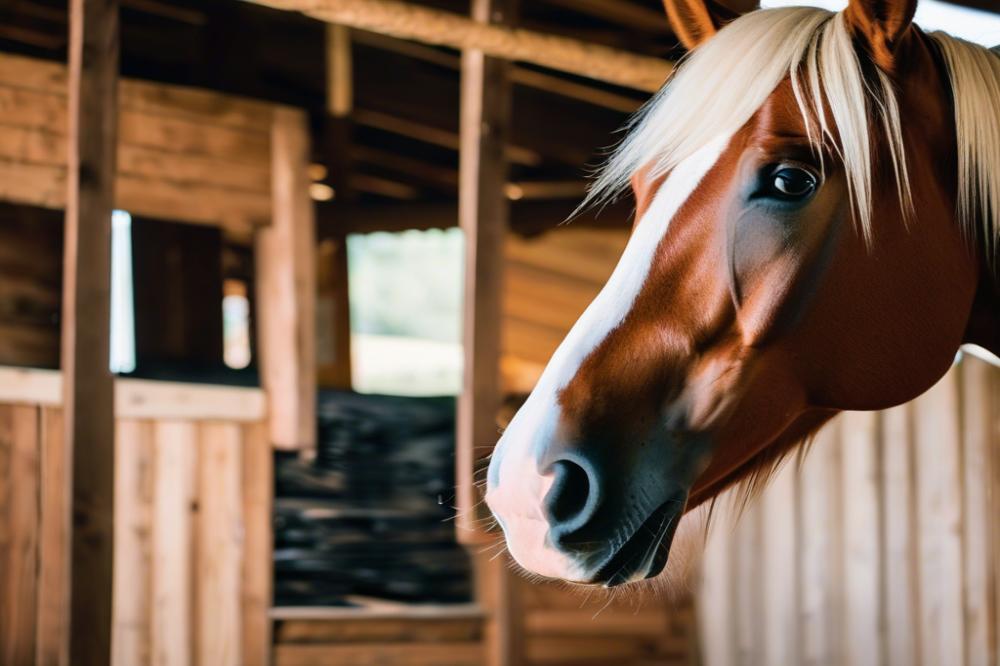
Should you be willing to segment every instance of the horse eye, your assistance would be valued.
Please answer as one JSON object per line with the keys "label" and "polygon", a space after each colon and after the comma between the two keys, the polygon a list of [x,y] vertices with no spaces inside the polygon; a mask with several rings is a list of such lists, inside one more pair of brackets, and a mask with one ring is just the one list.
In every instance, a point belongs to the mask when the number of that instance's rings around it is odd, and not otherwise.
{"label": "horse eye", "polygon": [[769,190],[771,195],[779,198],[791,200],[801,200],[812,194],[817,186],[816,178],[809,172],[803,169],[794,167],[782,167],[773,173],[770,178]]}

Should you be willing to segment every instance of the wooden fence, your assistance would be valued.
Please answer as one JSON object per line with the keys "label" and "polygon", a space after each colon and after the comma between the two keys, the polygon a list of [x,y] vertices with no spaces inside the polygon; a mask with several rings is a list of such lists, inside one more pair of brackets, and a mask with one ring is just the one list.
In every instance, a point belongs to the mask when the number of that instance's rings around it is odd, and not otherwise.
{"label": "wooden fence", "polygon": [[[272,460],[264,417],[264,399],[259,390],[122,380],[117,383],[117,414],[113,665],[226,666],[266,664],[270,653],[271,528]],[[69,461],[63,446],[58,373],[0,369],[0,664],[7,666],[66,664],[68,553],[67,537]]]}
{"label": "wooden fence", "polygon": [[799,465],[793,456],[737,522],[724,512],[713,525],[705,557],[699,601],[702,658],[706,665],[849,664],[947,666],[995,666],[998,662],[1000,582],[1000,371],[968,355],[931,390],[911,403],[879,413],[846,412],[822,430]]}

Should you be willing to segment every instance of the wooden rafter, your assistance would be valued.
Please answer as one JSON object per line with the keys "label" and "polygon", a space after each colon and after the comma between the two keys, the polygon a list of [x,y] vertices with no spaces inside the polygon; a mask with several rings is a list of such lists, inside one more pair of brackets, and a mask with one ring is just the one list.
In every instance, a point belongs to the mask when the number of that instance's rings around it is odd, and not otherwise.
{"label": "wooden rafter", "polygon": [[291,11],[298,11],[320,20],[412,40],[459,49],[480,49],[490,57],[526,62],[629,88],[651,92],[658,90],[671,72],[672,64],[667,61],[568,38],[504,26],[478,23],[461,15],[394,0],[245,0],[253,3]]}

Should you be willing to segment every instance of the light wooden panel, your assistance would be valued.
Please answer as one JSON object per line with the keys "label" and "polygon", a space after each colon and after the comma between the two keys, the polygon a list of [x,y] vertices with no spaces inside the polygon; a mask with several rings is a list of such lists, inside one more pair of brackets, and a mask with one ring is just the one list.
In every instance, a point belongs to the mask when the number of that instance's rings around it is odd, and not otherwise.
{"label": "light wooden panel", "polygon": [[690,598],[679,593],[674,601],[654,597],[642,598],[625,595],[616,600],[610,600],[604,591],[569,590],[558,584],[517,580],[519,603],[517,612],[523,615],[525,652],[524,663],[529,666],[566,665],[596,666],[601,665],[629,666],[650,665],[667,666],[692,664],[694,658],[692,638],[694,627],[694,609]]}
{"label": "light wooden panel", "polygon": [[[882,412],[846,413],[821,430],[799,469],[789,462],[730,532],[715,524],[707,548],[700,591],[702,607],[700,635],[706,666],[729,664],[920,664],[924,666],[995,666],[998,662],[1000,543],[1000,475],[1000,370],[968,355],[938,383],[915,402]],[[791,503],[798,514],[793,537],[796,546],[790,561],[786,514]],[[799,645],[798,657],[775,650],[775,639]],[[716,517],[727,527],[736,517],[723,514]],[[796,609],[798,621],[788,621],[788,608]],[[798,482],[791,493],[788,477]],[[735,635],[725,627],[735,622]]]}
{"label": "light wooden panel", "polygon": [[[116,424],[114,605],[111,664],[115,666],[265,666],[271,662],[269,606],[271,602],[271,453],[265,423],[167,418],[119,418]],[[62,438],[62,416],[57,407],[0,403],[0,664],[68,665],[67,609],[68,535],[67,455]]]}
{"label": "light wooden panel", "polygon": [[[238,236],[248,236],[256,226],[267,224],[271,216],[271,132],[273,105],[187,88],[137,81],[121,81],[119,99],[119,132],[115,205],[138,215],[225,227]],[[0,53],[0,200],[61,209],[66,203],[67,86],[65,65]]]}

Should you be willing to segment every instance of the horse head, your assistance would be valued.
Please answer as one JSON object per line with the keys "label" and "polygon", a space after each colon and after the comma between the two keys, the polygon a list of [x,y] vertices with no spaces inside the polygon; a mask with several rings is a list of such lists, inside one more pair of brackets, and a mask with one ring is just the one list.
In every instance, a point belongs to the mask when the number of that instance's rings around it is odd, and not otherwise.
{"label": "horse head", "polygon": [[[675,532],[684,515],[738,481],[757,478],[841,409],[880,409],[912,399],[931,386],[947,369],[964,341],[998,348],[996,290],[988,262],[1000,215],[1000,58],[944,35],[929,36],[911,23],[917,0],[852,0],[843,13],[807,8],[759,10],[737,17],[708,0],[667,0],[668,16],[692,52],[656,97],[644,107],[625,140],[596,180],[590,201],[599,203],[630,184],[636,201],[636,220],[629,242],[609,281],[559,346],[529,398],[505,430],[489,466],[487,502],[503,528],[512,557],[528,572],[575,582],[611,586],[656,576],[664,569]],[[979,77],[991,92],[960,90]]]}

